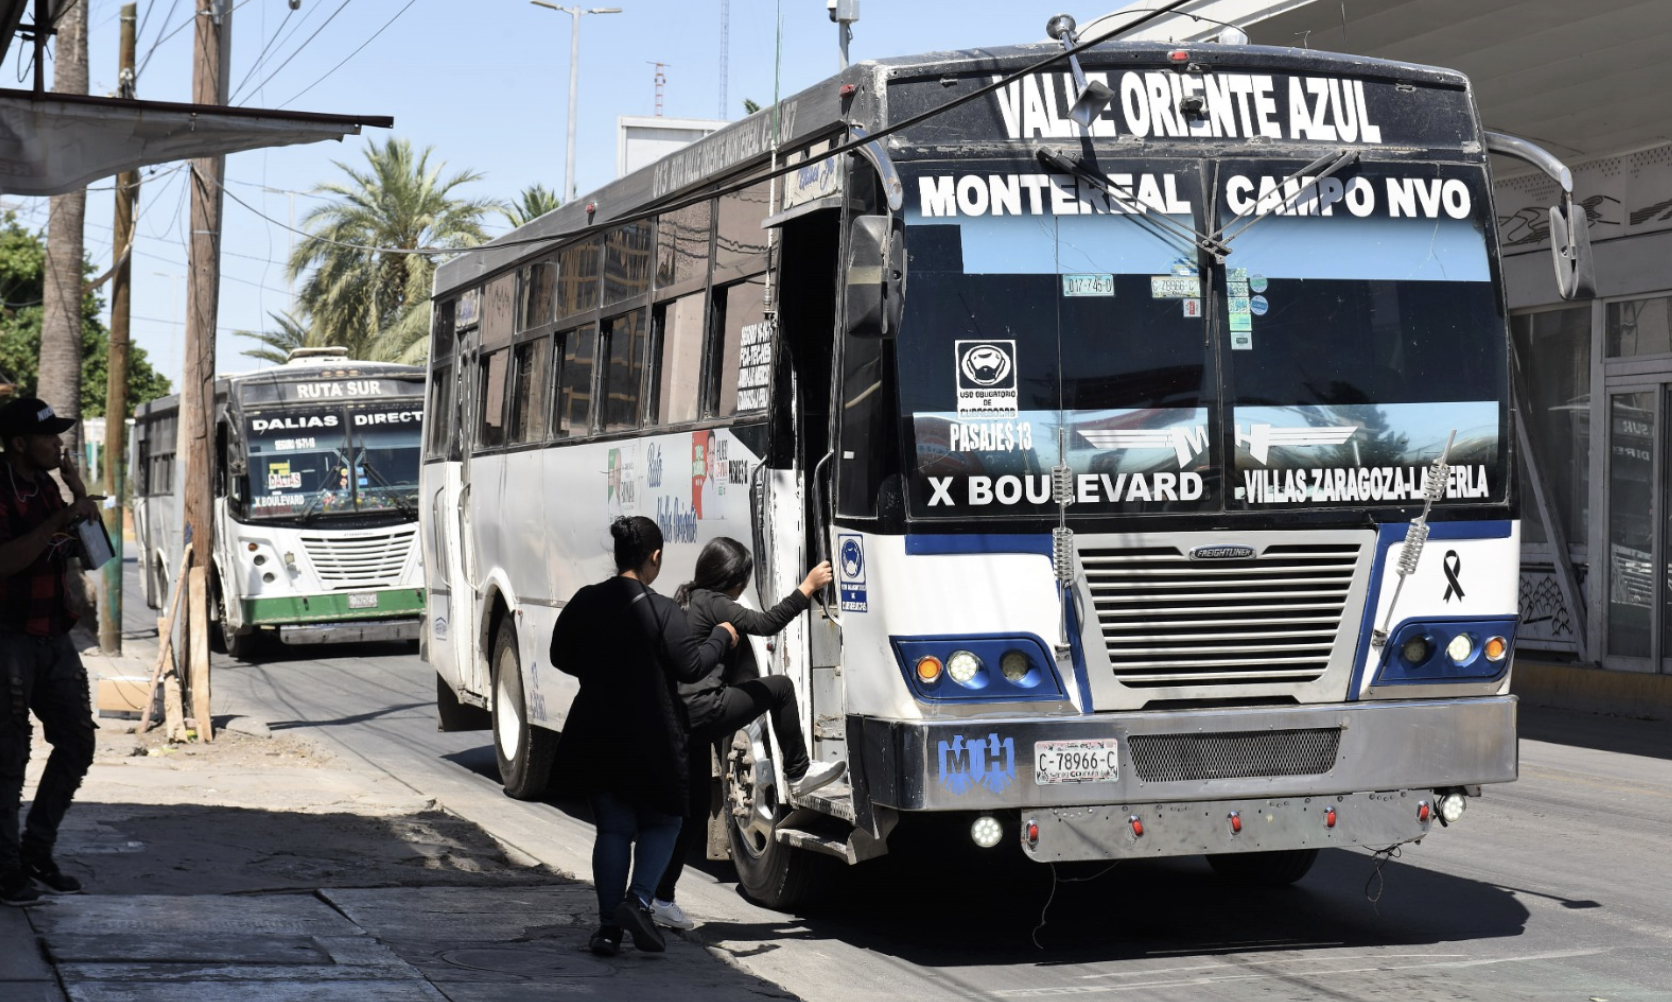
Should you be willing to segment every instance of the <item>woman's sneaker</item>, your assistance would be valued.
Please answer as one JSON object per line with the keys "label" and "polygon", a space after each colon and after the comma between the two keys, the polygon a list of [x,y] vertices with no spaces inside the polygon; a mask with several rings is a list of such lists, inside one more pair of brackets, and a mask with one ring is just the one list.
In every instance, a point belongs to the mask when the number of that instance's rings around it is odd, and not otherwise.
{"label": "woman's sneaker", "polygon": [[603,924],[590,937],[588,948],[593,954],[606,957],[614,956],[618,953],[623,936],[623,930],[620,926]]}
{"label": "woman's sneaker", "polygon": [[695,922],[687,916],[676,902],[654,899],[651,905],[650,910],[656,923],[665,927],[681,930],[690,930],[695,928]]}
{"label": "woman's sneaker", "polygon": [[666,947],[665,940],[657,928],[650,910],[630,894],[629,898],[616,908],[613,918],[631,935],[635,947],[642,952],[664,953]]}
{"label": "woman's sneaker", "polygon": [[20,870],[12,870],[0,874],[0,904],[21,907],[39,903],[42,899],[42,893],[28,876]]}
{"label": "woman's sneaker", "polygon": [[845,774],[847,766],[845,762],[817,762],[812,764],[804,775],[790,781],[790,790],[792,795],[797,797],[804,796],[839,779]]}
{"label": "woman's sneaker", "polygon": [[23,872],[47,891],[54,894],[76,894],[82,892],[83,886],[79,880],[62,872],[50,855],[34,855],[24,852],[22,860]]}

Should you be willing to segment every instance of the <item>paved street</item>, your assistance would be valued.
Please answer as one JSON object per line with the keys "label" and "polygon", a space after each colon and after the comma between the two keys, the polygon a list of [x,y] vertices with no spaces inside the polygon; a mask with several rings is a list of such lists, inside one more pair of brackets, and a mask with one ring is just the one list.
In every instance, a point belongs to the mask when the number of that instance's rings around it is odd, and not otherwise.
{"label": "paved street", "polygon": [[[1277,891],[1254,891],[1222,884],[1200,860],[1051,870],[998,851],[979,853],[962,834],[923,840],[848,874],[838,899],[800,916],[757,909],[741,897],[726,865],[703,863],[688,871],[681,902],[702,924],[685,941],[705,945],[746,972],[808,1000],[1003,998],[1136,994],[1155,999],[1385,999],[1672,999],[1672,870],[1663,863],[1672,821],[1672,731],[1664,724],[1528,710],[1522,714],[1522,779],[1475,802],[1460,824],[1391,860],[1332,850],[1300,885]],[[442,734],[434,730],[432,672],[405,644],[385,647],[275,649],[261,665],[219,659],[215,676],[216,714],[264,720],[274,735],[317,744],[357,771],[395,784],[484,829],[518,855],[568,874],[587,874],[591,838],[582,807],[571,802],[521,803],[504,797],[495,781],[488,733]],[[740,997],[771,988],[744,977],[733,988]]]}

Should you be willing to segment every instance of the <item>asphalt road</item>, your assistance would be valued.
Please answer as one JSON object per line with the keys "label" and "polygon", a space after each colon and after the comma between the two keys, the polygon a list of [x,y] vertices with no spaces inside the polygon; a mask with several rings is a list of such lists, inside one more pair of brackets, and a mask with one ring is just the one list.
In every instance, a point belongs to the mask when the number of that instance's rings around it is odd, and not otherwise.
{"label": "asphalt road", "polygon": [[[1049,869],[999,849],[981,853],[961,837],[924,841],[851,871],[838,898],[804,914],[784,915],[756,907],[742,897],[726,864],[693,863],[681,888],[681,903],[702,923],[692,935],[731,962],[808,1000],[1020,998],[1079,995],[1161,999],[1403,1000],[1556,999],[1582,1002],[1672,999],[1672,753],[1672,726],[1531,709],[1522,712],[1521,780],[1487,790],[1459,823],[1392,859],[1330,849],[1301,883],[1281,890],[1251,890],[1222,883],[1200,859]],[[434,729],[434,673],[408,645],[274,648],[254,664],[217,658],[213,679],[215,714],[259,716],[276,733],[322,742],[356,765],[388,774],[539,861],[586,876],[592,836],[582,805],[564,801],[517,803],[499,791],[488,732],[441,734]],[[150,614],[129,608],[135,627]]]}

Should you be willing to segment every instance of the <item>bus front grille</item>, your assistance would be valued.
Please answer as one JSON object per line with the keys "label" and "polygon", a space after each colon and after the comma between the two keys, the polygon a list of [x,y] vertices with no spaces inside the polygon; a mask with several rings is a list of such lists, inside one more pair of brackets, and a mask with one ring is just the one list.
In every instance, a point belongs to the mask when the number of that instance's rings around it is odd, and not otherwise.
{"label": "bus front grille", "polygon": [[1164,782],[1316,775],[1332,770],[1339,752],[1340,730],[1336,728],[1196,734],[1132,735],[1128,740],[1129,753],[1138,778],[1145,782]]}
{"label": "bus front grille", "polygon": [[398,586],[416,536],[416,527],[408,526],[382,534],[358,536],[318,535],[302,535],[301,540],[309,561],[325,587],[332,590]]}
{"label": "bus front grille", "polygon": [[1319,679],[1330,663],[1361,548],[1357,543],[1272,544],[1255,559],[1194,561],[1173,546],[1082,550],[1080,556],[1089,582],[1095,613],[1116,678],[1131,687],[1230,686],[1264,683],[1305,683]]}

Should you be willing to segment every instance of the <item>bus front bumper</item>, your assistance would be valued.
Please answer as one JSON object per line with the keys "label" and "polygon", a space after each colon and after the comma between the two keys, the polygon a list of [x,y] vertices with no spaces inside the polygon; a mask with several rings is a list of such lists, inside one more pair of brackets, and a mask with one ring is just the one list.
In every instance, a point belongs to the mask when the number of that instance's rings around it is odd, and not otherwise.
{"label": "bus front bumper", "polygon": [[371,620],[280,626],[278,630],[279,640],[288,645],[398,641],[418,640],[420,635],[420,623],[419,619],[406,619],[375,621]]}
{"label": "bus front bumper", "polygon": [[[1514,781],[1518,770],[1515,696],[1447,700],[1371,701],[1317,705],[1150,712],[1118,712],[1056,717],[968,717],[905,721],[850,715],[847,731],[855,792],[871,804],[907,811],[990,811],[1038,808],[1126,808],[1121,805],[1192,805],[1242,803],[1254,814],[1264,802],[1356,795],[1384,796],[1385,791],[1420,791]],[[1052,747],[1041,742],[1084,742],[1109,758],[1101,776],[1070,783],[1039,768],[1039,753]],[[1363,799],[1371,813],[1404,811],[1384,800]]]}

